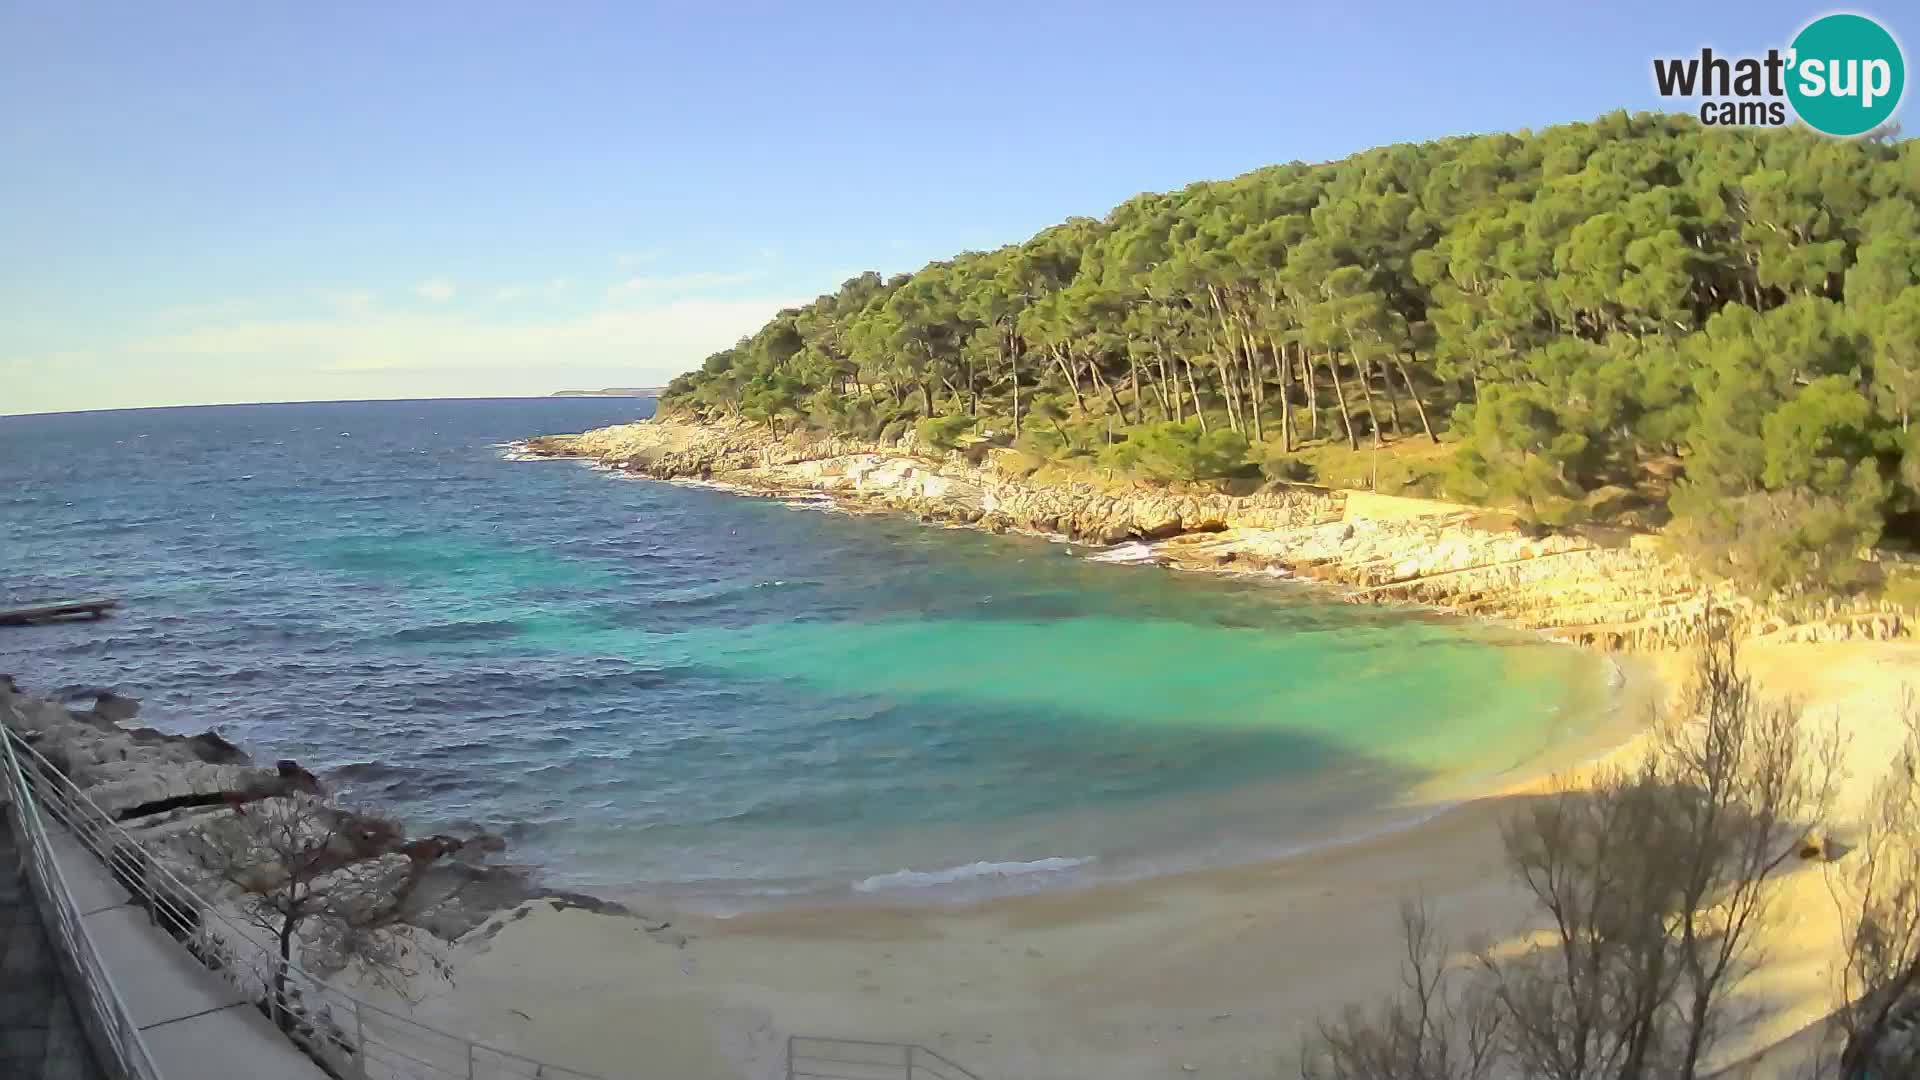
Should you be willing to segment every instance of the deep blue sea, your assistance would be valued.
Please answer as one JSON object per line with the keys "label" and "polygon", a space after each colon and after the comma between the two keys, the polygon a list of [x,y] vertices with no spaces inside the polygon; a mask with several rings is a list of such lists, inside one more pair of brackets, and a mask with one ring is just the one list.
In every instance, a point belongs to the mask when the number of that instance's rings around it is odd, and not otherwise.
{"label": "deep blue sea", "polygon": [[961,897],[1254,858],[1405,820],[1593,728],[1604,710],[1596,661],[1529,637],[1414,612],[1347,605],[1302,584],[1108,564],[1083,548],[627,478],[567,461],[510,461],[505,442],[635,419],[651,404],[618,398],[234,406],[0,418],[0,602],[112,595],[126,606],[110,621],[0,630],[0,669],[39,693],[106,685],[143,700],[142,722],[182,732],[215,727],[262,758],[297,757],[355,800],[401,813],[415,830],[481,828],[508,836],[511,859],[538,866],[548,881],[722,907],[833,898]]}

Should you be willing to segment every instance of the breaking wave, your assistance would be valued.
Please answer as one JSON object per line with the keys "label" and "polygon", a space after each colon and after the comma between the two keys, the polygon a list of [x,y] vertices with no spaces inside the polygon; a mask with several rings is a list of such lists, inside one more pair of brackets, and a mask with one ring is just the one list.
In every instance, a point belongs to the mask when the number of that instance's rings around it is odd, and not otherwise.
{"label": "breaking wave", "polygon": [[985,879],[1014,877],[1035,874],[1060,873],[1094,862],[1094,857],[1051,857],[1025,862],[995,862],[983,861],[932,871],[903,870],[872,876],[854,884],[855,892],[869,893],[897,889],[922,888]]}

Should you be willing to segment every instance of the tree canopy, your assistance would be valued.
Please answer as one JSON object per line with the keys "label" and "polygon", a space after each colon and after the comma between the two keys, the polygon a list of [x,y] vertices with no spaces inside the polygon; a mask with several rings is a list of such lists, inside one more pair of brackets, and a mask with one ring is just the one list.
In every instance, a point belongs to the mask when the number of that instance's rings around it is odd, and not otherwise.
{"label": "tree canopy", "polygon": [[1591,123],[1375,148],[1329,164],[1291,163],[1126,201],[1101,219],[1074,218],[997,251],[964,253],[888,279],[870,271],[771,322],[669,385],[665,409],[891,437],[933,417],[968,418],[939,428],[949,438],[968,425],[1005,430],[1047,455],[1181,479],[1221,474],[1223,454],[1252,469],[1327,442],[1367,451],[1412,439],[1454,443],[1448,493],[1506,505],[1552,525],[1627,504],[1768,589],[1841,583],[1855,554],[1919,510],[1920,464],[1910,427],[1920,396],[1920,150],[1913,141],[1829,139],[1800,129],[1710,128],[1684,116],[1613,113]]}

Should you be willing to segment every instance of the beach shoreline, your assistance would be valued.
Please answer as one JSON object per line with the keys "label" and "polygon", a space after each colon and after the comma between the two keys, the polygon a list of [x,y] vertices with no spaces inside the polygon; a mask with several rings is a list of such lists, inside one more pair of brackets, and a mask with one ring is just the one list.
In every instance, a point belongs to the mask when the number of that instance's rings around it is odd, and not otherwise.
{"label": "beach shoreline", "polygon": [[[1503,864],[1499,824],[1557,783],[1580,783],[1600,767],[1630,765],[1643,742],[1632,735],[1603,754],[1440,808],[1413,826],[1259,862],[952,905],[914,903],[800,907],[722,917],[656,910],[628,917],[533,908],[455,950],[455,987],[423,1007],[512,1034],[529,1052],[618,1075],[619,1063],[643,1059],[670,1062],[672,1075],[707,1079],[778,1076],[784,1037],[795,1034],[881,1039],[923,1044],[986,1076],[1047,1078],[1195,1075],[1246,1079],[1286,1075],[1302,1036],[1349,1001],[1376,1001],[1396,985],[1399,904],[1423,896],[1456,949],[1475,936],[1509,940],[1537,929],[1539,914]],[[1756,645],[1746,661],[1765,692],[1796,696],[1816,724],[1837,716],[1854,736],[1843,799],[1857,809],[1889,748],[1877,708],[1920,673],[1920,646],[1898,643]],[[1806,863],[1783,880],[1783,903],[1790,916],[1764,935],[1773,962],[1740,992],[1769,1004],[1767,1019],[1722,1046],[1721,1059],[1731,1062],[1773,1045],[1823,1017],[1831,1007],[1839,927],[1820,869]],[[1629,658],[1659,694],[1672,692],[1689,661],[1681,653]]]}
{"label": "beach shoreline", "polygon": [[[1226,796],[1265,815],[1256,831],[1219,832],[1206,848],[1160,843],[1113,848],[1071,844],[1018,854],[990,842],[985,848],[944,849],[921,860],[872,866],[863,876],[652,882],[552,877],[553,883],[651,914],[735,918],[813,907],[857,911],[906,906],[956,910],[1006,897],[1096,888],[1313,855],[1331,848],[1417,829],[1440,815],[1476,801],[1536,788],[1553,776],[1590,767],[1642,732],[1650,707],[1667,689],[1645,657],[1629,654],[1604,655],[1530,634],[1504,632],[1475,646],[1523,665],[1516,673],[1502,661],[1495,679],[1553,678],[1566,696],[1550,709],[1553,720],[1515,731],[1513,742],[1467,766],[1437,763],[1429,775],[1413,777],[1386,802],[1358,801],[1331,807],[1294,793],[1286,781],[1243,783],[1202,793]],[[1408,616],[1472,632],[1475,624],[1456,615],[1409,608]],[[1166,573],[1163,567],[1115,566],[1107,572]]]}
{"label": "beach shoreline", "polygon": [[[1362,518],[1326,507],[1290,529],[1210,522],[1157,539],[1107,541],[1143,544],[1154,562],[1180,569],[1299,573],[1361,600],[1391,600],[1533,630],[1557,641],[1596,648],[1623,672],[1615,716],[1583,751],[1554,754],[1461,798],[1418,809],[1410,823],[1252,862],[946,905],[926,901],[804,906],[726,916],[656,911],[684,940],[625,944],[619,919],[538,910],[458,957],[466,976],[444,1005],[459,1014],[494,1017],[535,1049],[567,1047],[583,1067],[604,1067],[642,1051],[670,1056],[676,1076],[778,1076],[781,1039],[794,1032],[922,1043],[986,1075],[1035,1077],[1286,1076],[1302,1036],[1349,1001],[1376,1001],[1396,985],[1399,903],[1419,894],[1458,948],[1470,937],[1512,938],[1537,929],[1538,912],[1503,864],[1499,824],[1534,797],[1638,760],[1654,706],[1671,706],[1692,659],[1679,624],[1721,598],[1646,544],[1523,551],[1522,559],[1556,556],[1552,575],[1487,575],[1454,565],[1518,543],[1499,531],[1458,542],[1460,532],[1487,531],[1456,508],[1374,499]],[[1852,738],[1840,814],[1856,813],[1891,748],[1886,714],[1902,683],[1920,680],[1920,646],[1857,637],[1905,636],[1901,623],[1770,624],[1752,611],[1743,663],[1765,694],[1795,697],[1817,723],[1830,715]],[[1720,1060],[1734,1062],[1787,1039],[1831,1010],[1839,924],[1822,875],[1810,866],[1789,874],[1781,889],[1794,916],[1765,935],[1776,961],[1744,991],[1768,1002],[1767,1019],[1720,1047]],[[927,495],[928,476],[951,479],[951,465],[865,458],[851,471],[836,461],[871,448],[830,446],[781,465],[762,438],[757,466],[703,471],[697,482],[752,496],[824,495],[849,512],[902,511],[941,523],[950,488]],[[1305,533],[1380,524],[1390,567],[1377,547],[1347,564],[1287,565]],[[579,452],[598,467],[667,480],[688,462]],[[596,1019],[657,1013],[672,1019],[610,1037],[594,1035]],[[508,1000],[529,997],[578,1002],[539,1020],[512,1012]],[[1655,567],[1662,592],[1628,586],[1596,599],[1622,576]],[[984,517],[961,523],[1000,530],[1020,525]],[[1423,560],[1415,545],[1446,549],[1452,553]],[[1539,605],[1556,590],[1581,602]],[[1376,591],[1382,579],[1415,586]]]}

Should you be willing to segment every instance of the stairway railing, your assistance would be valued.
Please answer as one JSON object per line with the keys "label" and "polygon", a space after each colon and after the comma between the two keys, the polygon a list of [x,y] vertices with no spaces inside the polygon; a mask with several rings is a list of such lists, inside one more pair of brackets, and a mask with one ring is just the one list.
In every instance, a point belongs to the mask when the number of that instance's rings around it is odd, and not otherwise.
{"label": "stairway railing", "polygon": [[926,1047],[911,1044],[793,1035],[787,1041],[786,1080],[952,1080],[980,1080],[976,1075]]}
{"label": "stairway railing", "polygon": [[114,1077],[129,1080],[161,1080],[159,1072],[111,974],[95,946],[73,899],[73,893],[55,856],[36,795],[14,751],[15,740],[10,733],[0,740],[0,792],[6,796],[8,817],[21,846],[21,861],[49,940],[66,970],[66,988],[101,1067]]}
{"label": "stairway railing", "polygon": [[[288,1037],[334,1075],[352,1080],[606,1080],[594,1075],[541,1062],[431,1027],[333,987],[296,965],[289,965],[284,991],[274,1000],[272,973],[280,962],[276,953],[185,882],[24,739],[0,723],[0,759],[16,825],[29,852],[30,874],[54,911],[60,941],[73,952],[91,1016],[98,1022],[103,1042],[129,1080],[161,1080],[103,962],[93,948],[52,849],[46,822],[50,818],[103,863],[155,925],[179,941],[199,960],[263,1006],[273,1005],[292,1020],[284,1026]],[[977,1075],[920,1045],[793,1035],[786,1046],[786,1080],[979,1080]]]}
{"label": "stairway railing", "polygon": [[184,881],[24,739],[0,724],[0,743],[5,743],[17,785],[107,867],[154,924],[182,943],[199,960],[269,1011],[287,1018],[281,1027],[292,1041],[333,1074],[351,1080],[605,1080],[600,1076],[545,1063],[435,1028],[338,989],[294,963],[288,966],[283,988],[276,996],[273,975],[280,964],[276,949],[234,921]]}

